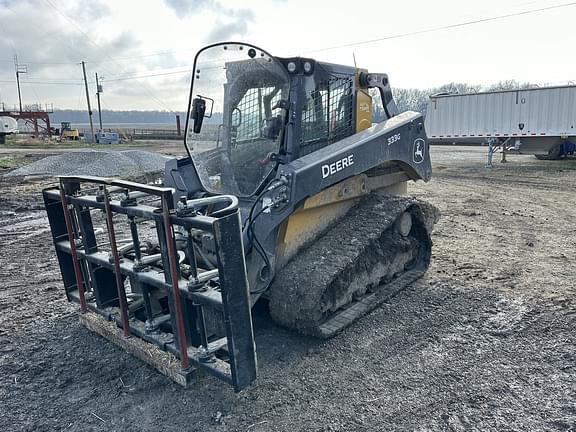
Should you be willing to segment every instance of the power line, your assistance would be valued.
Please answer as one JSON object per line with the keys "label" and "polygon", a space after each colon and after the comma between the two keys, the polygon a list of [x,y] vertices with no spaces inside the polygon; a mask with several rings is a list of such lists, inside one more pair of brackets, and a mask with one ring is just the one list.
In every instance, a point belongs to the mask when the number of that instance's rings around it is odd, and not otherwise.
{"label": "power line", "polygon": [[86,62],[98,63],[102,63],[119,61],[150,57],[168,55],[185,52],[193,52],[197,50],[190,49],[188,50],[179,50],[167,51],[145,54],[131,56],[117,57],[110,57],[111,60],[96,60],[88,61]]}
{"label": "power line", "polygon": [[169,75],[180,74],[190,73],[192,72],[192,68],[191,68],[187,70],[167,72],[151,74],[132,76],[113,78],[107,78],[106,77],[105,82],[115,81],[119,81],[135,79],[139,79],[153,77]]}
{"label": "power line", "polygon": [[[576,5],[576,1],[561,4],[483,18],[465,21],[457,23],[397,34],[385,36],[369,40],[353,42],[345,44],[305,51],[307,53],[319,52],[379,42],[452,29],[493,21],[542,12],[555,9],[570,7]],[[117,64],[125,73],[126,77],[121,74],[106,74],[107,77],[106,82],[144,79],[154,77],[190,73],[192,68],[188,65],[189,70],[171,71],[145,74],[141,75],[131,75],[122,66]],[[83,85],[81,80],[63,79],[50,79],[40,80],[35,80],[25,81],[30,84],[53,85],[75,85],[79,86]],[[188,50],[180,51],[167,51],[126,57],[114,58],[108,56],[109,60],[92,61],[91,63],[116,62],[119,60],[126,60],[136,58],[150,57],[171,54]],[[68,21],[95,47],[100,48],[97,44],[93,42],[88,34],[78,26],[75,22],[62,12],[49,0],[44,1]],[[42,62],[23,62],[31,64],[64,65],[79,65],[79,62]],[[138,84],[143,87],[151,97],[165,107],[165,103],[153,95],[149,88],[142,83],[138,81]],[[0,83],[7,83],[14,84],[14,80],[0,80]],[[0,60],[3,62],[9,62],[6,60]]]}
{"label": "power line", "polygon": [[[136,79],[141,79],[153,77],[172,75],[181,74],[188,74],[192,72],[192,67],[186,70],[176,71],[172,71],[159,73],[155,73],[140,75],[129,76],[115,75],[106,75],[108,76],[112,76],[112,78],[102,78],[102,81],[108,82],[129,80]],[[83,85],[83,80],[75,79],[65,80],[43,79],[41,80],[30,80],[22,81],[27,83],[56,84]],[[15,80],[1,80],[0,78],[0,82],[5,83],[15,83]],[[89,84],[94,84],[94,81],[88,81]],[[117,78],[113,77],[117,76]]]}
{"label": "power line", "polygon": [[[33,61],[29,61],[21,60],[21,63],[25,64],[46,65],[77,65],[81,62],[49,62]],[[0,60],[0,62],[5,63],[12,63],[12,61],[8,60]]]}
{"label": "power line", "polygon": [[[23,83],[31,84],[52,85],[72,85],[81,86],[84,84],[82,83],[68,82],[64,82],[42,81],[31,81],[25,80],[27,81],[23,81]],[[0,83],[7,84],[15,84],[17,80],[0,80]]]}
{"label": "power line", "polygon": [[320,52],[325,51],[373,43],[382,41],[407,37],[457,28],[466,26],[498,20],[541,12],[556,9],[575,6],[576,2],[571,2],[562,4],[551,6],[511,13],[486,18],[478,19],[447,25],[409,32],[391,35],[369,40],[355,42],[339,45],[312,50],[304,51],[306,53]]}
{"label": "power line", "polygon": [[[86,39],[89,43],[97,48],[101,48],[99,45],[92,41],[92,38],[73,20],[60,10],[53,4],[51,0],[45,0],[46,3],[62,16],[76,28]],[[139,81],[137,80],[135,81],[147,92],[149,96],[169,111],[173,111],[161,100],[155,96],[151,89]],[[123,67],[113,60],[124,72],[125,70]]]}
{"label": "power line", "polygon": [[[30,76],[30,81],[36,81],[40,80],[44,82],[83,82],[83,80],[81,79],[62,77],[64,78],[45,78],[37,76],[32,75],[34,74],[29,74]],[[0,76],[0,80],[7,80],[12,79],[12,77],[6,76]]]}
{"label": "power line", "polygon": [[[445,30],[476,24],[536,13],[544,11],[567,7],[576,5],[576,2],[563,3],[565,4],[549,6],[512,13],[495,16],[481,19],[466,21],[459,23],[436,27],[415,31],[386,36],[369,40],[361,41],[304,51],[308,53],[313,52],[319,52],[353,46],[368,44],[386,40],[395,39]],[[172,50],[131,56],[119,57],[115,57],[107,56],[108,60],[104,59],[96,60],[88,60],[84,63],[107,63],[140,58],[151,57],[194,51],[195,50]],[[86,37],[91,44],[99,48],[99,46],[91,41],[90,36],[79,27],[75,21],[71,19],[61,11],[49,0],[44,1],[75,27],[81,33]],[[78,65],[82,62],[79,60],[74,62],[70,61],[55,61],[51,62],[33,61],[22,61],[22,63],[33,64],[58,65]],[[0,62],[12,63],[12,60],[0,60]],[[536,3],[534,2],[529,2],[524,4]]]}

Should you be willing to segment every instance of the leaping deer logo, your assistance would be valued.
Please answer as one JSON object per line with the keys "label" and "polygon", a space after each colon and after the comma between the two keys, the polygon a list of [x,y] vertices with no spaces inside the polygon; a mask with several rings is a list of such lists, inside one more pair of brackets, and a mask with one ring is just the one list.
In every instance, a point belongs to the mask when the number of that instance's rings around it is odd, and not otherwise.
{"label": "leaping deer logo", "polygon": [[425,143],[423,139],[419,138],[414,141],[413,148],[413,159],[414,163],[418,164],[424,162]]}

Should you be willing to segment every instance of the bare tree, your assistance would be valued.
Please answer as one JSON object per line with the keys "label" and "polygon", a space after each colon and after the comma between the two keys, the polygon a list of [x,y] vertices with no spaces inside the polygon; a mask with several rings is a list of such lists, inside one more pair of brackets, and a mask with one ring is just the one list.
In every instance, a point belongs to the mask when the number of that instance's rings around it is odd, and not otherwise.
{"label": "bare tree", "polygon": [[[430,96],[436,94],[459,94],[476,93],[486,91],[512,90],[538,87],[537,85],[526,82],[522,83],[515,80],[505,80],[488,86],[484,86],[477,84],[472,84],[451,82],[438,87],[426,89],[421,89],[407,88],[409,89],[397,88],[393,89],[394,98],[398,107],[401,112],[409,110],[416,111],[426,115],[427,104]],[[379,101],[375,99],[375,120],[380,121],[385,117],[381,111]]]}
{"label": "bare tree", "polygon": [[489,91],[513,90],[539,87],[537,85],[527,82],[521,83],[516,80],[505,80],[489,86],[485,89]]}

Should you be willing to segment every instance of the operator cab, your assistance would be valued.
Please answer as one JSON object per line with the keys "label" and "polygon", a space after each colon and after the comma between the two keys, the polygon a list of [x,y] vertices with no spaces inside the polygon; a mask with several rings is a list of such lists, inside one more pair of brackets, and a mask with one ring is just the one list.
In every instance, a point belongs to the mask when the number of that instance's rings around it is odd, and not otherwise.
{"label": "operator cab", "polygon": [[282,64],[264,51],[242,44],[217,44],[200,51],[196,56],[189,117],[193,124],[187,124],[186,146],[194,162],[199,177],[206,191],[216,194],[232,194],[240,197],[253,195],[274,169],[275,163],[271,155],[279,153],[289,94],[289,76]]}
{"label": "operator cab", "polygon": [[371,126],[378,111],[381,121],[397,114],[386,74],[370,74],[354,67],[317,62],[306,58],[277,58],[256,47],[239,43],[220,43],[205,48],[198,53],[195,59],[186,129],[185,144],[203,188],[208,194],[231,194],[240,198],[258,195],[275,175],[278,164],[287,163],[341,140]]}

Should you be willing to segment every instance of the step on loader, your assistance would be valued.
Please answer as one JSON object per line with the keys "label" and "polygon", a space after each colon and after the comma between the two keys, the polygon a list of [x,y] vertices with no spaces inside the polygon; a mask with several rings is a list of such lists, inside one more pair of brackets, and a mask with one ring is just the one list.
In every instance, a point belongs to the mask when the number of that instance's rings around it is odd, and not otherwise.
{"label": "step on loader", "polygon": [[200,368],[242,390],[256,380],[257,366],[251,311],[256,302],[267,304],[273,321],[299,333],[329,339],[421,276],[429,265],[431,254],[430,232],[438,216],[435,207],[405,195],[408,181],[431,179],[430,153],[421,113],[398,112],[386,74],[304,58],[278,58],[255,46],[235,42],[210,45],[199,51],[195,57],[184,143],[187,156],[168,161],[162,184],[141,184],[123,180],[80,176],[60,178],[60,187],[46,189],[43,194],[67,297],[80,304],[82,323],[184,384],[190,383],[194,372]]}

